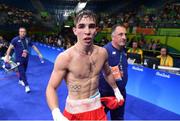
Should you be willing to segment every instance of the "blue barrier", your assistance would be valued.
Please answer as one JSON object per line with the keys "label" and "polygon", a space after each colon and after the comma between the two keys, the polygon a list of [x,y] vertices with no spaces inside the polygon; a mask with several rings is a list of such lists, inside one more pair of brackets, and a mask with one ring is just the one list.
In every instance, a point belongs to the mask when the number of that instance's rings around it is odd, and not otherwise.
{"label": "blue barrier", "polygon": [[163,108],[173,112],[177,114],[180,114],[180,76],[173,74],[168,73],[163,71],[157,70],[155,70],[141,66],[133,65],[129,65],[129,69],[128,72],[129,76],[127,86],[127,93],[131,95],[139,98],[149,102]]}

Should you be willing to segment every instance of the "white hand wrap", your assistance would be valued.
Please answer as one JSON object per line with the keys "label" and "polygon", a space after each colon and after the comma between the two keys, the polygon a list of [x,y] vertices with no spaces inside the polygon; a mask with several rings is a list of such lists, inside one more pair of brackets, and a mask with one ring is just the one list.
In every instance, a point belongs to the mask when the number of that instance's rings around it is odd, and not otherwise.
{"label": "white hand wrap", "polygon": [[53,120],[56,121],[70,121],[65,117],[64,116],[61,112],[59,108],[54,108],[52,111]]}
{"label": "white hand wrap", "polygon": [[114,93],[118,101],[118,102],[123,101],[124,101],[124,99],[119,89],[117,88],[113,89],[114,91]]}

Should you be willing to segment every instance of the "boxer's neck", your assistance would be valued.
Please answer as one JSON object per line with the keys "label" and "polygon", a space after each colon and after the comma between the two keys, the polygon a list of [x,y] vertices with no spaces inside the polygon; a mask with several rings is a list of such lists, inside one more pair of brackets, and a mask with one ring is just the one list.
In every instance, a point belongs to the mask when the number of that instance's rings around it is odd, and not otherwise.
{"label": "boxer's neck", "polygon": [[76,43],[75,45],[75,49],[78,50],[79,53],[85,55],[91,55],[93,51],[94,48],[93,44],[89,46],[84,46],[80,44]]}

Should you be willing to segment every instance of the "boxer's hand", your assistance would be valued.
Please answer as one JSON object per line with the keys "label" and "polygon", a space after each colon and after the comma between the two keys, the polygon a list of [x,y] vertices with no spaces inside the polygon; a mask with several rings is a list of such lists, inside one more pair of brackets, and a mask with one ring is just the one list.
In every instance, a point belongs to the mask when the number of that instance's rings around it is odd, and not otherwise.
{"label": "boxer's hand", "polygon": [[70,121],[65,117],[64,117],[62,113],[61,113],[59,108],[54,108],[52,111],[53,120],[56,121]]}
{"label": "boxer's hand", "polygon": [[124,103],[124,99],[119,89],[117,88],[113,89],[114,91],[114,93],[118,101],[120,106],[122,106]]}
{"label": "boxer's hand", "polygon": [[118,102],[116,97],[114,96],[111,96],[107,97],[101,97],[101,101],[104,105],[105,103],[105,106],[112,110],[116,109],[120,106]]}

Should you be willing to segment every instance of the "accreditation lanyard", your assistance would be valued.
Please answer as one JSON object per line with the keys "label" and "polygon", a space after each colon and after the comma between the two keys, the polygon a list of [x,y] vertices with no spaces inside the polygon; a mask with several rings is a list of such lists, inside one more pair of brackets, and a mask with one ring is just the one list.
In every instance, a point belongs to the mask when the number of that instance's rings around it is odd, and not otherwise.
{"label": "accreditation lanyard", "polygon": [[119,64],[120,70],[123,72],[122,60],[123,56],[122,58],[123,54],[123,52],[121,50],[120,55],[119,61],[120,59]]}
{"label": "accreditation lanyard", "polygon": [[27,39],[23,39],[25,40],[25,45],[24,42],[23,43],[22,39],[19,39],[21,40],[21,44],[23,48],[23,50],[27,50],[28,52],[28,48],[27,45],[28,47],[28,43]]}
{"label": "accreditation lanyard", "polygon": [[162,64],[165,66],[166,65],[167,55],[164,59],[164,57],[162,57]]}

